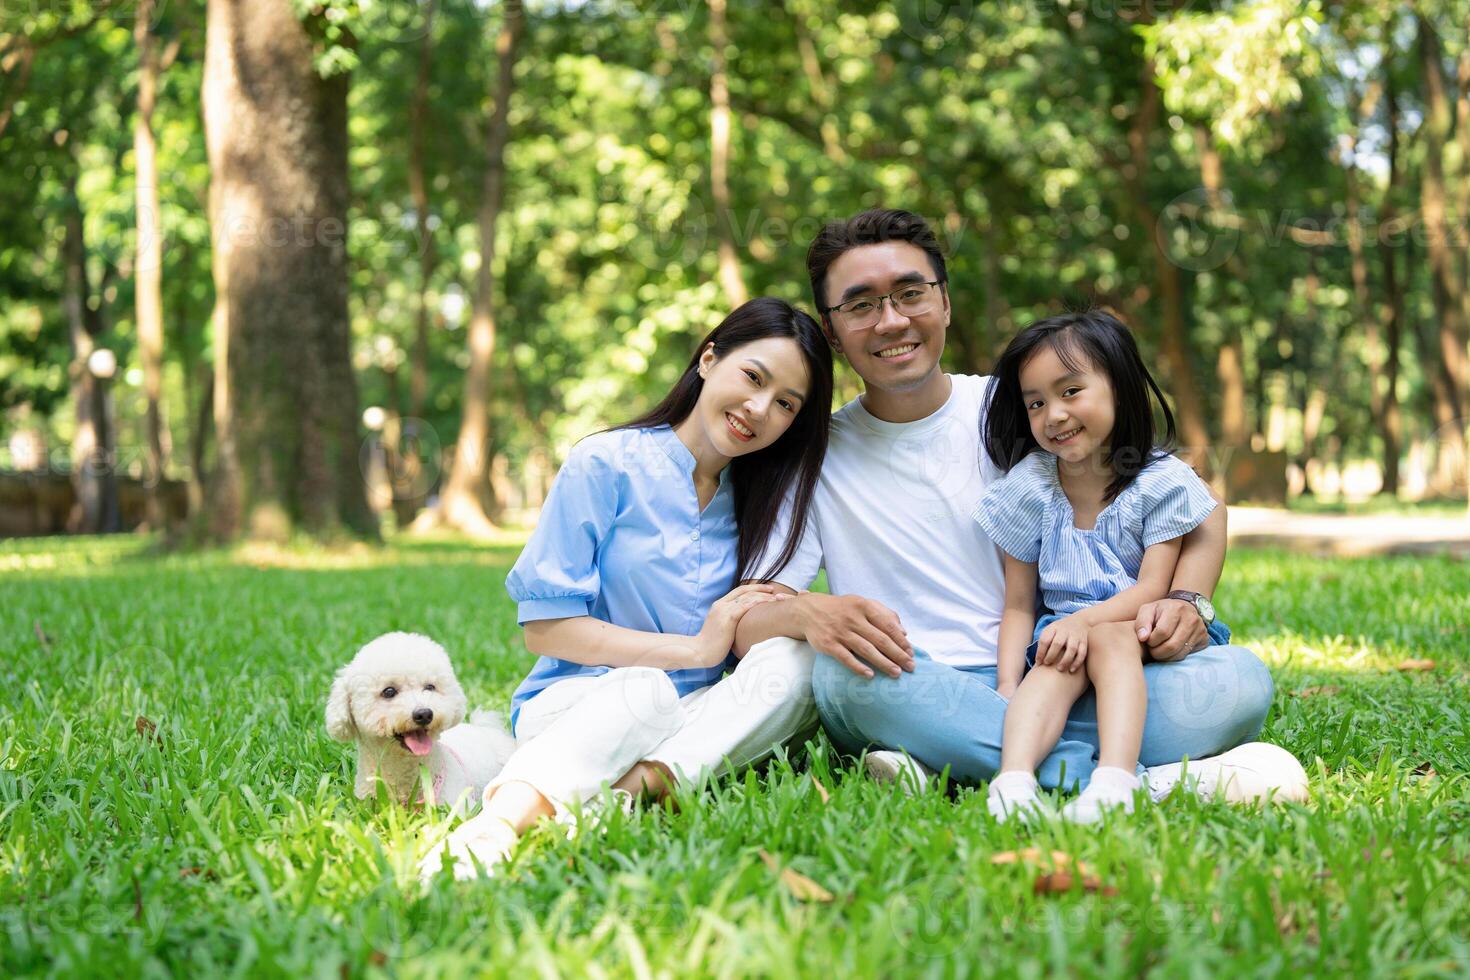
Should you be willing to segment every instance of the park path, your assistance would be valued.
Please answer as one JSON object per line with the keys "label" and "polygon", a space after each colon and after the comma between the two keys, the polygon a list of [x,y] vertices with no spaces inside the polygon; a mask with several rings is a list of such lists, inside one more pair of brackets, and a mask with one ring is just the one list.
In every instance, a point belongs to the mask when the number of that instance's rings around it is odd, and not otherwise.
{"label": "park path", "polygon": [[1272,508],[1231,506],[1229,510],[1229,538],[1232,545],[1280,547],[1295,551],[1339,555],[1374,555],[1446,553],[1470,558],[1470,513],[1454,516],[1433,516],[1305,514]]}

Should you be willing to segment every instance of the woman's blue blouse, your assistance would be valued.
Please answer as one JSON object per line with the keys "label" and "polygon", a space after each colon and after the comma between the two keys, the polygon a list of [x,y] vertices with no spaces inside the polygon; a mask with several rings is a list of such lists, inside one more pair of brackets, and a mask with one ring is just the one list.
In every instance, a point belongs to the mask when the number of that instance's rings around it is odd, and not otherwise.
{"label": "woman's blue blouse", "polygon": [[[506,580],[507,590],[518,606],[518,622],[588,616],[625,628],[690,636],[698,633],[712,604],[735,586],[737,530],[727,466],[713,500],[700,512],[693,479],[695,458],[669,426],[602,431],[579,442],[560,470],[540,514],[538,525]],[[555,682],[569,677],[598,675],[610,669],[541,656],[512,697],[512,722],[525,702]],[[667,672],[681,696],[715,682],[727,667],[723,665]]]}

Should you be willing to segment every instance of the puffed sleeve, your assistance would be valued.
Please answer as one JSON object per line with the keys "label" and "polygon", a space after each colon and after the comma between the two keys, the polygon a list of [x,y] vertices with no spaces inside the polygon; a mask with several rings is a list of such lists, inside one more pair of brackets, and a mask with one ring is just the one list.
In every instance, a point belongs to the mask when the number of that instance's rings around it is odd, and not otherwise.
{"label": "puffed sleeve", "polygon": [[1193,530],[1213,512],[1218,503],[1204,483],[1186,463],[1171,455],[1164,455],[1152,462],[1139,474],[1137,500],[1142,530],[1142,541],[1145,548],[1182,536]]}
{"label": "puffed sleeve", "polygon": [[972,515],[995,545],[1015,559],[1026,562],[1038,562],[1047,506],[1051,493],[1051,484],[1044,456],[1037,451],[1027,456],[999,481],[991,485]]}
{"label": "puffed sleeve", "polygon": [[789,562],[779,569],[773,569],[774,562],[783,552],[790,534],[793,515],[794,490],[788,492],[759,559],[754,562],[749,578],[768,579],[799,592],[808,589],[822,568],[823,554],[818,530],[817,505],[814,500],[809,507],[802,533]]}
{"label": "puffed sleeve", "polygon": [[518,622],[586,616],[600,589],[600,574],[596,552],[617,515],[620,471],[617,464],[618,433],[600,433],[577,443],[558,473],[541,510],[539,522],[506,580],[506,589],[517,605]]}

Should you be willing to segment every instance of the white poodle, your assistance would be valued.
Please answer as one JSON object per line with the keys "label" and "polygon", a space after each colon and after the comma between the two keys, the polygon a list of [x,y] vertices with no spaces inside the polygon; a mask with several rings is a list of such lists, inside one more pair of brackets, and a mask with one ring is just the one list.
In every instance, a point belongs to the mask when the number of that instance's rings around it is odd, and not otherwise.
{"label": "white poodle", "polygon": [[[466,700],[444,648],[422,635],[395,631],[370,640],[335,677],[325,711],[327,732],[337,740],[358,742],[358,760],[355,791],[359,799],[374,794],[374,779],[381,779],[400,803],[449,804],[462,816],[479,804],[485,785],[500,772],[516,745],[499,714],[477,711],[465,724]],[[426,800],[419,767],[426,766],[431,780]]]}

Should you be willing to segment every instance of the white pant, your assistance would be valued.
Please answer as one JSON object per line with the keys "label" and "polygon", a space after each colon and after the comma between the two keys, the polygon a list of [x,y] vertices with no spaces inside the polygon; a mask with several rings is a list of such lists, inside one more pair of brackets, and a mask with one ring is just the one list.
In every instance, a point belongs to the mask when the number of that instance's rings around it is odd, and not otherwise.
{"label": "white pant", "polygon": [[486,799],[503,783],[516,781],[530,784],[553,804],[559,817],[625,775],[637,762],[645,760],[665,765],[679,782],[694,782],[727,769],[738,769],[762,759],[796,735],[815,728],[818,719],[810,685],[815,652],[806,644],[779,636],[753,646],[733,672],[716,683],[680,698],[665,672],[649,667],[616,668],[598,676],[566,678],[541,691],[521,707],[516,726],[518,748],[499,775],[485,788]]}

